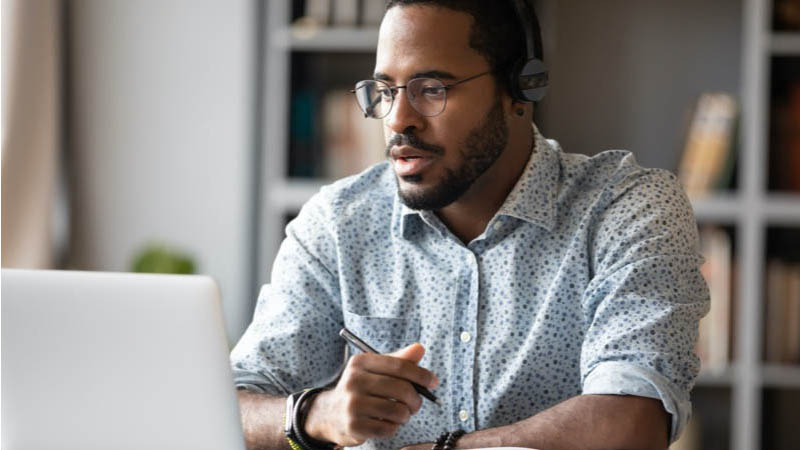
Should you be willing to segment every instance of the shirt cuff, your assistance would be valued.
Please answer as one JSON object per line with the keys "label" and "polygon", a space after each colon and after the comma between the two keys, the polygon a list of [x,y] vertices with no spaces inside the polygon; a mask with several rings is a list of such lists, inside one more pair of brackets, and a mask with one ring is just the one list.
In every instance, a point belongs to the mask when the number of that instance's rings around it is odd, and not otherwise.
{"label": "shirt cuff", "polygon": [[665,377],[656,371],[628,363],[618,362],[605,362],[598,365],[585,377],[582,394],[631,395],[659,399],[667,412],[671,415],[671,425],[670,444],[678,438],[685,427],[691,415],[692,406],[687,394],[681,391]]}
{"label": "shirt cuff", "polygon": [[234,384],[237,389],[245,389],[252,392],[276,396],[283,396],[291,394],[286,386],[281,383],[274,377],[263,371],[259,374],[245,371],[234,368],[233,372]]}

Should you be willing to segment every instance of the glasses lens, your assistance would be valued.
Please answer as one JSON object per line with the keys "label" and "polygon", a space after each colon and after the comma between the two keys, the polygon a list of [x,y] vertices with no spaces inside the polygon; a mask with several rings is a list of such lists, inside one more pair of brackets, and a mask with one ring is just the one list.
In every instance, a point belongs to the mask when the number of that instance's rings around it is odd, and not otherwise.
{"label": "glasses lens", "polygon": [[419,78],[408,81],[407,90],[409,99],[413,107],[423,116],[436,116],[444,111],[446,103],[446,89],[444,85],[440,80],[431,78]]}
{"label": "glasses lens", "polygon": [[393,94],[390,86],[382,81],[372,80],[366,80],[356,83],[355,94],[359,106],[364,113],[366,117],[380,119],[386,116],[389,112],[392,106],[393,100]]}

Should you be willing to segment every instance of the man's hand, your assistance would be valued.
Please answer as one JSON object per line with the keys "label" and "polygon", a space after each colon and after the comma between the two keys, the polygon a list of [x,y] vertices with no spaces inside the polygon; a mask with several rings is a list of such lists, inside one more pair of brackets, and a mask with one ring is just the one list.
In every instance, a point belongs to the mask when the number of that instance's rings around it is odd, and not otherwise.
{"label": "man's hand", "polygon": [[393,436],[401,425],[406,424],[412,415],[417,413],[422,405],[422,399],[412,386],[411,382],[433,389],[439,384],[437,377],[431,372],[417,365],[425,353],[423,346],[417,343],[390,354],[357,354],[350,359],[335,389],[320,393],[313,401],[306,420],[305,431],[312,438],[345,446],[357,446],[372,438],[383,438]]}

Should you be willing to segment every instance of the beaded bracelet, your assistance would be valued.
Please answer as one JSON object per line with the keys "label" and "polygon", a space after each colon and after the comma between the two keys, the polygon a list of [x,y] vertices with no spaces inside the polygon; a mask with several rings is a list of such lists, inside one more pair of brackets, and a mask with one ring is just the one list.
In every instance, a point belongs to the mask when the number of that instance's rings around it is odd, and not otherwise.
{"label": "beaded bracelet", "polygon": [[435,442],[431,450],[442,450],[442,448],[448,437],[450,433],[446,431],[444,432],[443,432]]}
{"label": "beaded bracelet", "polygon": [[462,430],[457,430],[449,434],[444,445],[443,450],[451,450],[455,449],[456,441],[466,433]]}
{"label": "beaded bracelet", "polygon": [[454,450],[456,442],[459,438],[465,434],[465,430],[457,430],[453,432],[443,432],[436,441],[433,446],[431,450]]}

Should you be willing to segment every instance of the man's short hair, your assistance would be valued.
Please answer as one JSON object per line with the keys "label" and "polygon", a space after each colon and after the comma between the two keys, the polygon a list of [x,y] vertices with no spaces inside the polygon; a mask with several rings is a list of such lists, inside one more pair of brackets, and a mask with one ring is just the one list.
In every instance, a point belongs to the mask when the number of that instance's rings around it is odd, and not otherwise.
{"label": "man's short hair", "polygon": [[[387,11],[393,7],[418,4],[442,7],[456,11],[468,13],[473,19],[469,40],[469,45],[486,59],[498,85],[507,92],[511,92],[510,85],[510,73],[515,63],[526,57],[526,36],[511,0],[496,1],[480,0],[387,0],[386,5]],[[534,29],[534,38],[538,44],[537,57],[543,60],[541,52],[541,34],[538,29]],[[531,5],[531,23],[538,23],[535,13]]]}

